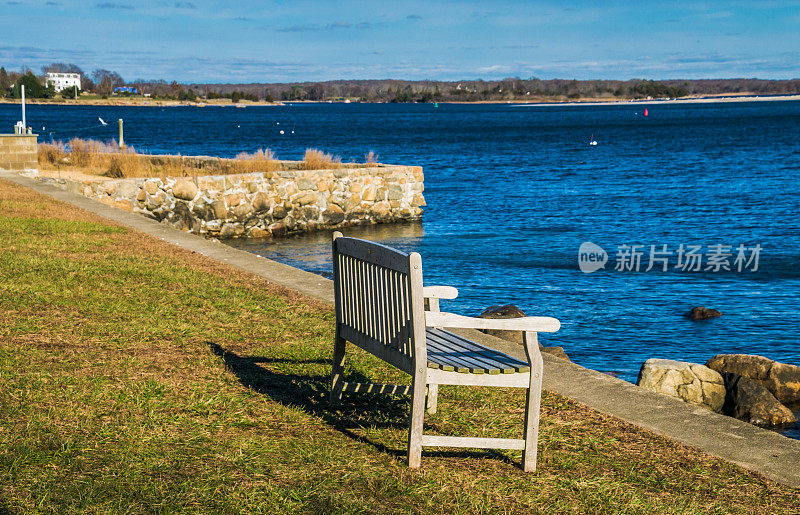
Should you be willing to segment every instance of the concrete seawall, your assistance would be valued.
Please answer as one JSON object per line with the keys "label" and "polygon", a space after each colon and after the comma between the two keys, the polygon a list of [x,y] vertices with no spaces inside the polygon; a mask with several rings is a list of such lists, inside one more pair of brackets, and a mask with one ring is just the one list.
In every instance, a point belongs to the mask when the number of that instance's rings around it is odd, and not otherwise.
{"label": "concrete seawall", "polygon": [[19,171],[29,171],[38,169],[37,154],[37,135],[0,134],[0,170]]}
{"label": "concrete seawall", "polygon": [[276,171],[229,175],[215,175],[179,178],[137,178],[115,179],[78,177],[54,172],[38,176],[40,180],[127,211],[137,212],[180,229],[211,237],[267,237],[355,225],[419,220],[422,216],[424,181],[422,167],[381,165],[350,167],[343,165],[334,169]]}

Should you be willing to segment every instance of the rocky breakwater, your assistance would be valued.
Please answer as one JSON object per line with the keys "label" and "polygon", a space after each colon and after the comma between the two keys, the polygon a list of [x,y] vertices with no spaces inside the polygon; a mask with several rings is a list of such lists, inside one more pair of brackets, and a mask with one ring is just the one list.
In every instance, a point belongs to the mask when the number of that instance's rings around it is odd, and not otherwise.
{"label": "rocky breakwater", "polygon": [[797,418],[788,406],[800,407],[800,367],[777,362],[761,356],[736,354],[727,354],[713,356],[705,365],[662,359],[649,359],[642,365],[637,384],[654,391],[680,399],[686,402],[710,409],[762,427],[779,427],[797,423]]}
{"label": "rocky breakwater", "polygon": [[239,237],[269,237],[353,225],[420,220],[425,203],[423,192],[423,173],[420,167],[396,166],[375,166],[371,167],[263,172],[235,175],[202,176],[191,178],[133,178],[84,183],[77,188],[82,194],[118,208],[143,214],[181,229],[212,237],[226,238]]}

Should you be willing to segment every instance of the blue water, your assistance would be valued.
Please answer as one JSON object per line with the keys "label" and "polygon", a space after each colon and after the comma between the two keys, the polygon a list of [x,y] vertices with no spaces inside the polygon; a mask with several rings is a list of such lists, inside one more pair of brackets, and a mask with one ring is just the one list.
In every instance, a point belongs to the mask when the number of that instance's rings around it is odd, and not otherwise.
{"label": "blue water", "polygon": [[[555,316],[563,322],[562,331],[541,337],[545,345],[561,345],[576,363],[634,381],[641,363],[651,357],[704,362],[716,353],[753,353],[800,365],[800,125],[800,102],[648,105],[649,117],[643,117],[643,106],[516,107],[509,105],[311,104],[276,107],[221,108],[28,106],[28,121],[45,139],[77,136],[106,139],[116,137],[116,123],[101,128],[96,120],[124,118],[126,142],[145,152],[230,156],[268,146],[284,159],[298,159],[309,146],[359,162],[370,149],[384,162],[424,166],[427,206],[422,224],[353,231],[423,255],[426,284],[450,284],[460,289],[460,298],[442,307],[461,314],[476,314],[491,304],[514,303],[531,315]],[[669,271],[614,271],[618,245],[643,245],[642,270],[647,267],[650,244],[676,251],[680,244],[708,246],[719,244],[735,247],[761,245],[758,271],[703,273],[676,270],[673,255]],[[247,247],[251,250],[323,274],[330,274],[328,235],[309,236]],[[578,247],[589,240],[609,252],[609,263],[600,271],[585,274],[578,269]],[[689,322],[683,315],[697,305],[719,309],[725,316],[704,322]],[[10,127],[19,117],[17,107],[0,104],[0,127]],[[587,145],[592,134],[599,145]]]}

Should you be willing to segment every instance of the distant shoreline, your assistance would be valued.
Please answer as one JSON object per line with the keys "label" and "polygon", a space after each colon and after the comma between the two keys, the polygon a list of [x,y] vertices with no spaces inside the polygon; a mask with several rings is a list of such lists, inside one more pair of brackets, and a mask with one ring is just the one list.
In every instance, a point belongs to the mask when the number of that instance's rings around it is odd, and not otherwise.
{"label": "distant shoreline", "polygon": [[[652,105],[675,104],[708,103],[760,102],[771,101],[800,101],[800,94],[786,95],[751,95],[727,95],[662,99],[611,99],[607,100],[593,99],[571,101],[553,100],[555,101],[537,100],[524,101],[518,100],[494,100],[451,102],[442,101],[424,103],[453,104],[502,104],[514,107],[596,106],[617,105]],[[381,102],[309,101],[305,100],[266,102],[243,101],[238,103],[209,102],[115,98],[107,99],[26,99],[26,105],[49,105],[147,107],[228,107],[239,108],[269,106],[274,107],[290,104],[351,103],[358,104],[387,103]],[[0,104],[19,104],[19,99],[0,98]]]}
{"label": "distant shoreline", "polygon": [[552,102],[523,103],[517,102],[512,103],[512,107],[539,107],[562,106],[591,106],[614,105],[652,105],[675,104],[700,103],[724,103],[747,102],[784,101],[796,101],[800,100],[800,95],[767,95],[763,96],[755,95],[746,95],[744,96],[725,96],[669,99],[661,100],[656,99],[644,100],[622,100],[596,101]]}

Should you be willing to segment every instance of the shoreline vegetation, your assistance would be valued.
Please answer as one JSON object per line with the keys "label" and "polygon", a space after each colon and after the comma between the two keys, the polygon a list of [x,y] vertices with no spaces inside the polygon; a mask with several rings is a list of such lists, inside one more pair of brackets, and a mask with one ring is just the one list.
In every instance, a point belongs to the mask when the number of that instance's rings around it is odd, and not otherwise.
{"label": "shoreline vegetation", "polygon": [[[451,449],[426,451],[421,470],[409,470],[402,461],[407,433],[408,398],[369,394],[347,397],[339,409],[327,408],[334,317],[330,307],[206,256],[183,249],[0,179],[0,391],[0,512],[61,511],[90,512],[151,512],[172,511],[246,512],[527,513],[532,512],[797,513],[800,507],[798,491],[548,391],[543,392],[539,444],[539,466],[535,474],[521,473],[519,451]],[[426,432],[443,435],[468,433],[513,438],[522,423],[524,392],[512,389],[446,387],[440,389],[441,411],[426,418]],[[406,376],[364,352],[355,351],[346,365],[348,379],[401,384]]]}
{"label": "shoreline vegetation", "polygon": [[[160,80],[141,80],[127,81],[114,71],[99,69],[87,74],[76,64],[53,63],[42,67],[40,76],[27,68],[17,71],[8,71],[0,65],[0,102],[14,102],[20,98],[23,85],[26,91],[26,97],[35,103],[105,105],[159,105],[230,106],[281,105],[287,102],[398,103],[536,103],[547,104],[592,103],[705,99],[717,97],[775,97],[800,96],[800,79],[774,80],[736,78],[731,79],[623,80],[576,80],[509,77],[499,80],[473,80],[447,81],[382,79],[284,83],[183,83]],[[70,73],[75,81],[71,86],[57,91],[48,77],[49,73]]]}
{"label": "shoreline vegetation", "polygon": [[[442,104],[505,104],[521,107],[527,106],[532,107],[628,105],[651,105],[709,103],[755,102],[774,101],[800,101],[800,94],[772,95],[756,95],[749,92],[735,95],[728,94],[675,98],[630,99],[608,98],[601,99],[589,98],[579,100],[535,99],[514,101],[510,100],[445,101],[435,102]],[[386,103],[391,102],[376,102],[352,100],[327,100],[323,101],[295,100],[286,102],[244,101],[239,102],[212,100],[196,100],[192,101],[162,100],[143,97],[130,97],[86,98],[80,97],[76,99],[26,99],[26,104],[40,105],[106,106],[157,107],[237,107],[241,108],[252,107],[276,107],[288,104],[349,103],[357,104]],[[19,104],[20,100],[11,98],[0,98],[0,104]]]}
{"label": "shoreline vegetation", "polygon": [[120,148],[115,140],[107,142],[74,138],[66,142],[58,141],[38,144],[38,161],[41,172],[77,173],[81,175],[109,178],[193,177],[211,175],[230,175],[263,172],[375,167],[385,166],[377,162],[377,156],[371,151],[365,154],[363,163],[343,163],[340,157],[312,148],[307,148],[301,161],[282,160],[270,149],[260,149],[252,153],[241,152],[234,158],[222,158],[202,156],[154,155],[137,153],[133,147]]}

